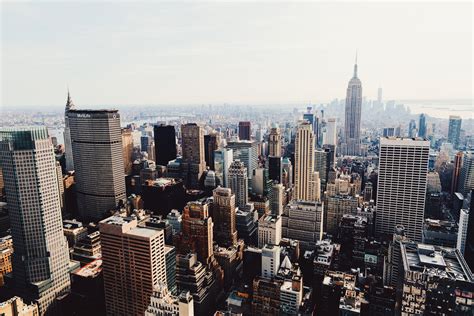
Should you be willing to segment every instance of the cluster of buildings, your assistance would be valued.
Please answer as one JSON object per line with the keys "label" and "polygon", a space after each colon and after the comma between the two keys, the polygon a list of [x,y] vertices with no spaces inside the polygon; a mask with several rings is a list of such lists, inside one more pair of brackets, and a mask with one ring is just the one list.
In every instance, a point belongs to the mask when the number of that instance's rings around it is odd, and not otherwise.
{"label": "cluster of buildings", "polygon": [[[64,146],[54,149],[46,127],[1,129],[0,134],[1,192],[0,235],[0,314],[13,315],[316,315],[471,314],[474,308],[474,216],[469,216],[473,208],[474,171],[473,154],[460,151],[456,156],[449,191],[445,189],[440,171],[431,165],[431,143],[427,138],[426,116],[420,117],[419,129],[412,126],[409,137],[395,137],[395,131],[387,129],[379,139],[377,155],[372,155],[361,133],[362,89],[356,65],[348,86],[345,107],[344,133],[338,133],[336,119],[315,115],[310,107],[297,122],[280,127],[274,123],[254,129],[250,121],[240,121],[237,126],[231,124],[163,123],[122,128],[118,110],[77,110],[68,93],[65,116]],[[460,119],[451,118],[448,138],[455,148],[459,147]]]}

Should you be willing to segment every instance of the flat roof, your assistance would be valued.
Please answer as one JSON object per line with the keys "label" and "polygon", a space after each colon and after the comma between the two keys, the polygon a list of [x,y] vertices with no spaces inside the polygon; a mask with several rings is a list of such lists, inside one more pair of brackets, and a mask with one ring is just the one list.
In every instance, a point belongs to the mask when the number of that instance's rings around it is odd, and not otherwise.
{"label": "flat roof", "polygon": [[136,227],[125,233],[126,235],[130,235],[135,236],[149,238],[153,237],[158,234],[159,234],[161,230],[157,229],[146,228],[142,227]]}
{"label": "flat roof", "polygon": [[96,259],[73,273],[79,276],[86,277],[91,277],[96,275],[100,273],[102,269],[102,259]]}

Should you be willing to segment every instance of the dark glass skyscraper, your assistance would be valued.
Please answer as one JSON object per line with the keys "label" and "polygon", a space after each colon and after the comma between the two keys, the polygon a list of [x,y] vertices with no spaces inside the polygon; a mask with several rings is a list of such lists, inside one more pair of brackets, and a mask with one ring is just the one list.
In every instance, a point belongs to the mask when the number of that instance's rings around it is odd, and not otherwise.
{"label": "dark glass skyscraper", "polygon": [[454,148],[457,148],[459,145],[460,132],[461,128],[462,120],[460,116],[450,116],[449,119],[448,140],[451,144],[453,144]]}
{"label": "dark glass skyscraper", "polygon": [[421,113],[419,119],[419,125],[418,136],[424,138],[426,138],[427,131],[426,118],[425,114]]}
{"label": "dark glass skyscraper", "polygon": [[242,140],[250,140],[251,138],[251,123],[248,121],[243,121],[239,122],[239,139]]}
{"label": "dark glass skyscraper", "polygon": [[166,166],[170,160],[175,160],[177,155],[176,144],[176,139],[175,130],[174,126],[166,125],[155,125],[154,128],[155,154],[156,164]]}
{"label": "dark glass skyscraper", "polygon": [[120,200],[125,200],[126,196],[122,144],[122,138],[120,124],[120,116],[117,110],[70,110],[68,115],[70,124],[74,161],[77,199],[79,212],[83,220],[101,220],[107,212],[115,208]]}

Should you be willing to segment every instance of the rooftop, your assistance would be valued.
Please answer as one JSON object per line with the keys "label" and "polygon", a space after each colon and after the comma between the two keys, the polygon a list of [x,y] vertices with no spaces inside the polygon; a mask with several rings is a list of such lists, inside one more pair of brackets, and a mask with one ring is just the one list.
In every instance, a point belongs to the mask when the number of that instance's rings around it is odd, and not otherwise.
{"label": "rooftop", "polygon": [[401,243],[401,251],[403,263],[405,271],[415,271],[429,275],[435,275],[439,277],[472,282],[473,280],[473,275],[466,263],[465,260],[457,249],[445,247],[413,243]]}
{"label": "rooftop", "polygon": [[94,277],[100,273],[102,269],[102,259],[96,259],[78,270],[72,274],[84,277]]}

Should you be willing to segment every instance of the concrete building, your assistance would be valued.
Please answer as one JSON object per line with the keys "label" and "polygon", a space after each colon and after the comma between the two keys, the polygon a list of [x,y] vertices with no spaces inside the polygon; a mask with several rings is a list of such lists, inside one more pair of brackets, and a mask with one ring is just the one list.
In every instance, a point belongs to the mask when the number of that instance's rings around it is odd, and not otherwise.
{"label": "concrete building", "polygon": [[15,296],[1,303],[0,304],[0,315],[9,316],[39,316],[40,314],[37,303],[28,304],[25,303],[21,297]]}
{"label": "concrete building", "polygon": [[230,166],[228,170],[229,176],[228,174],[229,186],[230,188],[235,195],[236,203],[236,207],[243,208],[248,202],[248,184],[247,169],[244,164],[244,163],[239,160],[235,160]]}
{"label": "concrete building", "polygon": [[361,139],[360,132],[361,121],[362,101],[362,87],[360,79],[357,76],[357,59],[354,68],[354,73],[352,78],[349,82],[346,95],[345,108],[344,140],[345,150],[342,150],[344,154],[352,156],[360,154],[360,143]]}
{"label": "concrete building", "polygon": [[267,215],[263,216],[259,219],[258,226],[258,247],[261,248],[265,246],[266,244],[271,245],[279,245],[281,240],[282,234],[282,221],[281,216],[277,215]]}
{"label": "concrete building", "polygon": [[145,312],[145,316],[194,316],[194,311],[193,298],[189,291],[180,294],[182,295],[176,296],[169,292],[165,284],[159,284],[155,289],[150,299],[150,304]]}
{"label": "concrete building", "polygon": [[182,226],[181,233],[175,236],[175,243],[177,247],[177,252],[185,255],[191,252],[196,253],[199,261],[206,265],[213,261],[213,228],[214,226],[212,217],[209,214],[209,201],[196,201],[188,202],[184,209],[182,219]]}
{"label": "concrete building", "polygon": [[284,197],[285,193],[284,190],[284,186],[280,183],[274,183],[272,187],[272,189],[270,199],[270,206],[271,214],[275,215],[279,215],[283,214],[284,208]]}
{"label": "concrete building", "polygon": [[81,239],[77,241],[73,249],[72,256],[73,260],[79,261],[82,267],[86,265],[101,258],[101,253],[100,231],[95,231]]}
{"label": "concrete building", "polygon": [[165,242],[163,230],[139,227],[136,217],[122,217],[116,215],[103,220],[99,224],[101,238],[106,311],[107,315],[143,315],[149,304],[154,289],[158,284],[167,282],[166,275]]}
{"label": "concrete building", "polygon": [[13,244],[12,237],[9,235],[4,237],[0,238],[0,286],[1,288],[4,284],[4,275],[11,272],[12,270],[12,264]]}
{"label": "concrete building", "polygon": [[38,303],[40,314],[57,312],[57,299],[67,293],[70,289],[68,245],[62,231],[62,221],[54,152],[45,127],[21,129],[0,129],[0,160],[2,165],[9,216],[14,247],[13,262],[13,271],[14,293],[26,300]]}
{"label": "concrete building", "polygon": [[377,191],[377,209],[376,232],[379,235],[391,235],[395,226],[399,224],[404,226],[407,237],[414,241],[422,241],[422,235],[423,224],[426,194],[429,151],[429,141],[417,139],[389,138],[380,138],[379,169]]}
{"label": "concrete building", "polygon": [[194,123],[190,123],[181,125],[181,134],[182,160],[181,165],[182,175],[186,188],[191,189],[195,189],[199,188],[199,182],[203,173],[206,169],[206,165],[204,153],[204,131],[202,127]]}
{"label": "concrete building", "polygon": [[402,315],[424,314],[428,315],[444,315],[448,314],[459,315],[472,313],[472,297],[474,293],[473,275],[459,251],[455,249],[409,242],[411,243],[401,243],[401,251],[402,285],[403,292],[399,299],[400,313]]}
{"label": "concrete building", "polygon": [[315,201],[316,199],[315,195],[314,174],[314,147],[315,141],[312,126],[307,122],[305,121],[299,124],[297,131],[295,142],[295,191],[294,198],[298,200]]}
{"label": "concrete building", "polygon": [[81,219],[86,220],[102,220],[107,212],[116,207],[120,200],[124,201],[126,197],[126,192],[124,174],[124,167],[121,130],[120,125],[120,116],[117,110],[70,110],[68,115],[69,119],[74,160],[77,201]]}
{"label": "concrete building", "polygon": [[286,207],[282,216],[282,237],[297,240],[298,240],[302,249],[314,249],[316,242],[322,239],[324,220],[324,215],[323,204],[309,201],[291,201]]}
{"label": "concrete building", "polygon": [[278,272],[280,265],[280,256],[281,248],[276,245],[264,245],[262,249],[262,255],[261,276],[264,278],[273,278]]}
{"label": "concrete building", "polygon": [[281,157],[281,133],[279,127],[275,127],[277,126],[271,128],[268,141],[269,149],[269,156],[276,157]]}
{"label": "concrete building", "polygon": [[326,126],[326,133],[323,145],[328,145],[337,146],[337,133],[336,122],[336,118],[328,118]]}
{"label": "concrete building", "polygon": [[229,247],[237,243],[236,216],[236,211],[235,194],[232,194],[231,189],[227,188],[217,187],[213,192],[212,214],[213,222],[215,223],[214,232],[214,240],[221,246]]}
{"label": "concrete building", "polygon": [[239,160],[244,163],[244,164],[247,169],[247,175],[250,180],[253,176],[253,171],[258,168],[258,143],[254,141],[246,140],[242,140],[240,141],[234,141],[228,142],[226,148],[233,150],[233,160]]}
{"label": "concrete building", "polygon": [[216,177],[221,186],[225,187],[229,187],[228,172],[230,166],[233,161],[233,150],[228,148],[219,148],[214,153],[214,169]]}
{"label": "concrete building", "polygon": [[181,231],[182,220],[182,216],[180,212],[178,210],[174,209],[167,215],[166,219],[169,221],[173,229],[173,235],[179,234]]}
{"label": "concrete building", "polygon": [[474,152],[469,152],[464,154],[459,179],[457,190],[459,192],[465,196],[470,192],[470,190],[474,189]]}
{"label": "concrete building", "polygon": [[458,230],[456,244],[456,249],[464,256],[467,239],[468,226],[469,222],[470,210],[468,209],[461,209],[460,213],[460,217],[458,226]]}
{"label": "concrete building", "polygon": [[463,164],[464,154],[461,150],[455,155],[454,160],[454,166],[451,184],[450,193],[452,195],[454,195],[456,191],[457,193],[460,178],[461,176],[461,169]]}
{"label": "concrete building", "polygon": [[324,205],[326,217],[326,231],[336,237],[338,228],[341,218],[346,214],[355,214],[360,203],[360,198],[349,195],[336,195],[334,196],[327,196],[325,200],[325,205]]}
{"label": "concrete building", "polygon": [[236,226],[238,233],[238,237],[244,240],[246,245],[257,245],[257,231],[258,213],[253,204],[249,203],[242,209],[238,208],[236,212]]}
{"label": "concrete building", "polygon": [[218,292],[218,284],[211,270],[207,268],[202,262],[198,261],[197,255],[194,253],[189,253],[187,254],[178,254],[176,257],[176,275],[178,290],[180,293],[189,291],[193,297],[194,309],[195,315],[212,315],[215,310],[215,304]]}

